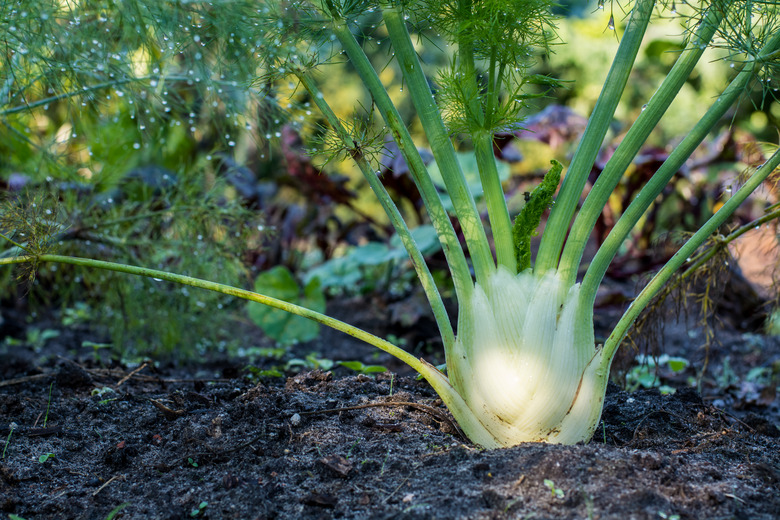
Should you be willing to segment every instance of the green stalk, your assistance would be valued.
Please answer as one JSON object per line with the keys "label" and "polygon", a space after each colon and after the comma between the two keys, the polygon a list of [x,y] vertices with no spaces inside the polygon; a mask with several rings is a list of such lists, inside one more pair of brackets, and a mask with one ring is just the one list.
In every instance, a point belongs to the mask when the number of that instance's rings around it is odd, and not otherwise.
{"label": "green stalk", "polygon": [[0,259],[0,265],[19,264],[29,262],[48,262],[68,264],[123,273],[176,283],[212,291],[267,305],[317,322],[350,335],[377,347],[415,368],[420,365],[418,359],[394,345],[382,339],[355,327],[325,315],[300,306],[250,291],[193,277],[152,269],[105,261],[69,256],[50,254],[28,255]]}
{"label": "green stalk", "polygon": [[[501,83],[505,68],[505,63],[497,65],[495,45],[491,51],[488,69],[488,90],[486,94],[485,113],[485,123],[483,128],[474,132],[472,136],[481,183],[483,187],[496,254],[497,264],[503,266],[513,273],[517,273],[518,267],[512,229],[512,223],[506,203],[506,199],[496,166],[493,143],[496,107],[498,106]],[[473,47],[468,46],[458,52],[467,52],[470,56],[467,61],[473,73],[468,77],[474,83],[473,87],[476,91],[476,78],[474,72]]]}
{"label": "green stalk", "polygon": [[619,321],[605,343],[603,365],[608,367],[616,349],[627,333],[629,328],[652,299],[687,260],[732,214],[763,181],[776,169],[780,166],[780,148],[778,148],[768,161],[758,168],[739,190],[691,237],[650,281],[631,304]]}
{"label": "green stalk", "polygon": [[485,130],[478,130],[472,135],[481,183],[483,188],[491,227],[498,265],[505,266],[511,273],[517,273],[516,257],[512,235],[512,225],[507,206],[506,200],[497,169],[493,146],[493,137],[492,132]]}
{"label": "green stalk", "polygon": [[[470,100],[469,113],[476,124],[472,134],[480,179],[483,190],[496,253],[497,264],[506,267],[512,274],[518,270],[512,232],[512,226],[503,189],[499,177],[493,152],[493,134],[494,112],[498,102],[498,96],[503,69],[496,72],[496,53],[494,48],[491,53],[488,71],[488,89],[485,106],[483,110],[476,78],[475,54],[472,42],[462,32],[458,40],[458,58],[463,69],[463,77],[467,84]],[[472,0],[462,0],[459,7],[461,11],[461,20],[468,21],[471,13]]]}
{"label": "green stalk", "polygon": [[385,340],[351,325],[312,310],[264,295],[230,286],[192,277],[151,269],[104,261],[60,255],[44,254],[35,256],[28,255],[12,258],[0,259],[0,265],[19,264],[29,262],[53,262],[106,270],[151,278],[212,291],[259,303],[303,317],[345,333],[376,347],[401,360],[422,375],[431,385],[448,408],[465,434],[475,442],[487,448],[500,447],[495,438],[479,421],[462,398],[449,383],[447,377],[427,362],[414,356]]}
{"label": "green stalk", "polygon": [[[484,282],[495,266],[482,222],[474,200],[470,192],[450,138],[432,94],[427,80],[405,24],[402,13],[398,10],[385,10],[382,15],[408,90],[445,183],[463,232],[474,266],[477,282]],[[503,200],[503,190],[501,196]]]}
{"label": "green stalk", "polygon": [[548,270],[557,268],[564,241],[587,179],[607,132],[631,71],[653,10],[654,0],[637,0],[631,11],[631,16],[602,90],[576,152],[567,172],[545,228],[536,260],[535,271],[540,274]]}
{"label": "green stalk", "polygon": [[408,253],[429,302],[439,329],[445,348],[445,353],[450,351],[455,339],[454,332],[440,294],[437,288],[429,269],[402,216],[373,169],[359,149],[357,144],[328,104],[309,73],[298,73],[297,76],[310,95],[328,122],[346,146],[383,208],[401,241]]}
{"label": "green stalk", "polygon": [[747,62],[741,71],[717,99],[706,113],[673,151],[624,212],[597,252],[584,277],[582,284],[583,307],[592,307],[596,293],[609,265],[624,241],[641,217],[667,185],[670,180],[742,94],[755,76],[755,70],[760,64],[780,48],[780,33],[776,33],[765,45],[754,59]]}
{"label": "green stalk", "polygon": [[575,283],[578,269],[588,239],[602,211],[613,191],[651,133],[676,97],[694,69],[715,33],[723,18],[722,2],[715,2],[708,10],[696,34],[674,65],[668,75],[645,107],[616,150],[592,188],[575,220],[566,242],[559,266],[559,271],[570,286]]}
{"label": "green stalk", "polygon": [[376,72],[343,19],[333,19],[332,28],[364,84],[372,96],[375,103],[407,163],[419,190],[434,227],[438,235],[450,269],[458,300],[462,301],[470,296],[473,286],[470,270],[464,254],[446,211],[415,145],[400,115],[390,99]]}

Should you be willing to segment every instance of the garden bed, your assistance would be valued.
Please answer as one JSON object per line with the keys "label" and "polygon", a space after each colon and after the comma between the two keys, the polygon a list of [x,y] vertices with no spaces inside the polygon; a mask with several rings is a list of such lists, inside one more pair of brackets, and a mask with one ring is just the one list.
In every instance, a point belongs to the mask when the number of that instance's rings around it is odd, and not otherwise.
{"label": "garden bed", "polygon": [[[702,381],[703,396],[683,382],[703,356],[693,329],[672,326],[664,339],[670,354],[689,358],[692,366],[680,373],[660,371],[660,381],[679,389],[667,396],[654,387],[628,393],[611,384],[595,438],[587,445],[565,446],[527,444],[504,450],[482,451],[460,435],[433,390],[409,374],[350,375],[345,369],[306,372],[257,381],[244,377],[245,360],[209,361],[187,367],[103,366],[80,348],[82,331],[66,331],[47,344],[44,359],[28,349],[6,347],[1,356],[0,435],[4,442],[0,473],[0,518],[50,519],[61,518],[103,519],[118,509],[114,518],[616,518],[728,518],[771,519],[780,511],[780,459],[777,402],[772,384],[763,384],[749,373],[756,367],[771,367],[780,354],[776,338],[723,330],[709,352],[709,368]],[[347,338],[327,333],[319,342],[300,346],[291,355],[311,349],[369,363],[378,361]]]}

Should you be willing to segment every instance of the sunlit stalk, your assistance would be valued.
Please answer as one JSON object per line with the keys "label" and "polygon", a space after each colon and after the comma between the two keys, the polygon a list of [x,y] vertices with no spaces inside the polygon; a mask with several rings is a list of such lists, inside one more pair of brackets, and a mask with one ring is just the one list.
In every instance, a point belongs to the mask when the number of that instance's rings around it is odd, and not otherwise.
{"label": "sunlit stalk", "polygon": [[694,127],[676,147],[665,161],[626,209],[610,232],[593,259],[583,279],[583,297],[592,304],[595,300],[596,292],[606,272],[609,265],[624,241],[641,217],[714,127],[725,115],[743,93],[755,75],[755,70],[768,56],[777,51],[780,46],[780,33],[776,33],[765,45],[755,58],[747,62],[742,69]]}
{"label": "sunlit stalk", "polygon": [[480,216],[467,184],[448,132],[442,120],[440,111],[436,104],[401,13],[397,10],[385,10],[383,15],[387,29],[395,51],[396,58],[401,68],[410,95],[441,173],[463,232],[473,263],[477,281],[484,280],[493,269],[495,265]]}
{"label": "sunlit stalk", "polygon": [[774,171],[780,167],[780,148],[778,148],[770,158],[754,172],[744,184],[677,252],[651,280],[633,301],[615,327],[605,343],[604,347],[605,363],[610,363],[615,351],[627,333],[629,328],[652,299],[695,252],[706,241],[761,184]]}
{"label": "sunlit stalk", "polygon": [[700,25],[698,30],[663,82],[643,109],[639,116],[619,145],[596,181],[575,220],[564,247],[559,267],[559,273],[572,285],[576,280],[577,272],[588,239],[609,198],[634,159],[691,74],[715,33],[724,15],[722,2],[714,2],[709,8]]}
{"label": "sunlit stalk", "polygon": [[464,253],[440,198],[406,126],[371,64],[344,21],[336,19],[332,23],[334,33],[340,41],[364,84],[371,94],[375,103],[408,165],[442,245],[452,276],[453,282],[458,298],[467,297],[471,293],[473,284],[470,271]]}
{"label": "sunlit stalk", "polygon": [[351,156],[358,166],[387,215],[397,234],[408,253],[430,305],[445,346],[445,351],[449,350],[454,342],[454,332],[440,294],[424,259],[399,211],[366,158],[362,153],[358,144],[354,140],[325,100],[310,73],[304,72],[298,74],[299,79],[327,121],[347,147]]}
{"label": "sunlit stalk", "polygon": [[628,24],[601,92],[580,142],[567,172],[543,233],[534,269],[540,273],[557,268],[563,245],[570,223],[579,202],[583,189],[610,125],[631,71],[651,16],[654,4],[654,0],[637,0],[633,6]]}

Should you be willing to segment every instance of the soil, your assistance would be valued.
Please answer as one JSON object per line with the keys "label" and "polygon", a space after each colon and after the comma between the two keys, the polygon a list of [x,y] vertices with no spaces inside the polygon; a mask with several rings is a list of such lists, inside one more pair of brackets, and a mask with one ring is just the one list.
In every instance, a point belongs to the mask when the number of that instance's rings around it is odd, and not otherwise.
{"label": "soil", "polygon": [[[89,331],[66,329],[43,349],[0,346],[0,519],[210,518],[215,519],[395,519],[765,519],[780,518],[780,413],[776,396],[780,343],[776,338],[729,328],[717,330],[715,342],[706,353],[700,348],[703,331],[685,324],[669,327],[663,340],[668,354],[687,358],[691,363],[682,373],[660,370],[656,381],[677,389],[674,394],[663,394],[655,387],[629,393],[611,384],[597,433],[590,443],[572,446],[526,444],[508,449],[483,451],[461,436],[432,389],[395,364],[393,371],[370,376],[343,370],[290,373],[286,377],[251,380],[243,369],[247,360],[205,360],[196,366],[104,365],[79,346]],[[387,359],[341,335],[327,333],[316,343],[298,346],[289,356],[303,356],[309,349],[332,359],[362,360],[365,364],[384,364]],[[338,311],[357,319],[365,303],[353,302]],[[701,392],[691,387],[699,375]]]}

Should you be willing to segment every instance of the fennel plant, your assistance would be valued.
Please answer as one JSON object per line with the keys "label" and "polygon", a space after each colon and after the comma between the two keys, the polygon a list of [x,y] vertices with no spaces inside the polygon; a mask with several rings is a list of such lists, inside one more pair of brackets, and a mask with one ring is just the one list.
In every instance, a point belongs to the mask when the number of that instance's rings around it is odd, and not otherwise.
{"label": "fennel plant", "polygon": [[[393,355],[419,372],[436,389],[464,432],[475,443],[490,449],[530,441],[573,443],[590,440],[599,421],[612,359],[631,325],[650,300],[751,193],[780,166],[780,152],[775,151],[661,269],[634,300],[603,345],[595,345],[593,325],[594,297],[610,263],[634,226],[697,147],[756,81],[771,95],[780,56],[780,13],[775,2],[723,0],[684,3],[678,14],[688,30],[684,49],[581,203],[586,182],[631,73],[643,37],[654,16],[674,10],[674,5],[638,0],[629,4],[619,45],[584,134],[564,175],[562,164],[555,163],[519,214],[510,216],[493,155],[493,135],[522,125],[520,113],[534,95],[532,86],[555,87],[557,80],[529,73],[535,57],[554,43],[554,21],[549,0],[260,0],[247,23],[255,23],[269,45],[257,80],[266,86],[292,78],[307,94],[329,126],[330,155],[355,161],[382,206],[411,258],[438,325],[446,353],[446,374],[387,341],[322,314],[246,290],[153,269],[48,253],[30,245],[19,234],[3,236],[17,248],[16,256],[0,259],[0,264],[61,262],[146,276],[221,292],[281,309],[346,332]],[[376,174],[380,140],[362,125],[339,119],[320,88],[321,71],[343,54],[353,67],[409,167],[446,256],[458,304],[457,328],[453,330],[435,282],[402,216]],[[629,206],[578,281],[585,244],[610,195],[698,63],[707,47],[725,47],[737,73]],[[450,215],[405,123],[363,46],[367,43],[354,25],[366,20],[382,23],[404,81],[403,95],[412,102],[452,203]],[[414,43],[428,31],[436,31],[452,48],[450,62],[435,79],[435,89]],[[489,225],[485,224],[456,156],[456,146],[474,148]],[[551,210],[536,258],[532,261],[530,242],[548,206]],[[466,245],[464,250],[452,222],[456,220]]]}

